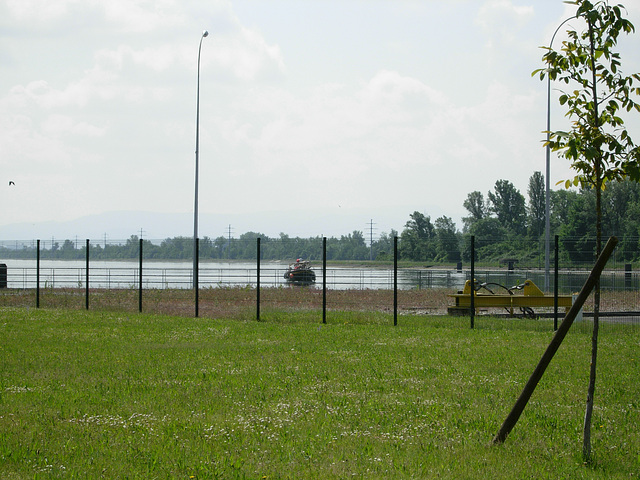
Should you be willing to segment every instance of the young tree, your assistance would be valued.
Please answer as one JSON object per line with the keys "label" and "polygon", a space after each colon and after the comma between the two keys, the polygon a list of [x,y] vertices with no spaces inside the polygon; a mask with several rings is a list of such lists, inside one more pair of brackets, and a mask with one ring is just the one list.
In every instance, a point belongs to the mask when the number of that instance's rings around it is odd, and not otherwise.
{"label": "young tree", "polygon": [[[611,6],[605,1],[576,0],[568,3],[576,4],[576,18],[584,20],[586,27],[582,32],[568,30],[568,40],[564,42],[559,53],[547,47],[543,59],[548,68],[535,71],[543,79],[548,76],[551,80],[558,80],[570,86],[570,90],[560,96],[560,105],[566,105],[568,117],[572,119],[571,131],[567,132],[550,132],[549,146],[571,162],[571,166],[577,173],[574,179],[566,181],[566,186],[582,184],[591,186],[596,191],[596,255],[602,251],[602,224],[601,193],[608,181],[627,177],[636,181],[640,180],[640,153],[624,126],[621,112],[640,111],[640,106],[633,100],[633,96],[640,94],[640,88],[634,87],[634,81],[640,81],[640,74],[625,76],[620,71],[620,54],[614,51],[620,35],[635,32],[633,24],[623,16],[622,5]],[[595,386],[600,297],[599,282],[594,292],[594,320],[592,340],[592,358],[584,424],[583,447],[583,456],[586,461],[591,461],[591,443],[590,434]]]}

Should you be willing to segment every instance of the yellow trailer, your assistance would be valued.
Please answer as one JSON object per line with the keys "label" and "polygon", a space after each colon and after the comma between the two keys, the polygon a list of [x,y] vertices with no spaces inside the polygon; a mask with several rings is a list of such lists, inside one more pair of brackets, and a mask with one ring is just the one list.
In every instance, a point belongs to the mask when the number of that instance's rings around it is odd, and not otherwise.
{"label": "yellow trailer", "polygon": [[[530,280],[526,280],[523,284],[509,288],[496,284],[476,284],[476,290],[474,294],[474,305],[475,309],[490,308],[505,308],[513,317],[515,308],[524,314],[534,316],[533,307],[554,307],[554,295],[546,295]],[[463,291],[448,295],[455,299],[455,306],[448,306],[448,314],[453,315],[468,315],[471,304],[471,281],[467,279]],[[572,295],[558,295],[558,307],[565,308],[566,313],[572,305]],[[488,285],[499,286],[507,292],[506,294],[494,293]],[[489,293],[478,293],[481,289],[485,290]],[[514,293],[522,290],[522,294]]]}

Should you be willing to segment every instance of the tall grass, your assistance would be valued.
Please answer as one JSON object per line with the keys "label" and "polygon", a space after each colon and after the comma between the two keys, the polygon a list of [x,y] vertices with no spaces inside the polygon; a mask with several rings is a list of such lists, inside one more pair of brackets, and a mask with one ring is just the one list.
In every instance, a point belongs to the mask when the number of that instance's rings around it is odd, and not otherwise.
{"label": "tall grass", "polygon": [[262,322],[178,317],[130,313],[6,308],[0,310],[0,478],[563,478],[636,478],[640,473],[639,399],[640,341],[636,329],[614,324],[601,339],[593,441],[596,461],[590,467],[581,463],[581,427],[588,374],[590,335],[582,331],[571,332],[555,358],[519,422],[503,446],[489,445],[552,336],[551,328],[486,318],[472,331],[464,318],[404,316],[396,328],[388,314],[369,312],[332,312],[330,324],[320,324],[315,313],[266,310]]}

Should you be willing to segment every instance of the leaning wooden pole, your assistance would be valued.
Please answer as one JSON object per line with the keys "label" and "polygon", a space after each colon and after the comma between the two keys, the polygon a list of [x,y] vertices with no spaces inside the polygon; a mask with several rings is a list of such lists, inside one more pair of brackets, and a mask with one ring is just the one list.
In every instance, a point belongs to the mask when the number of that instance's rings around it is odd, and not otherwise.
{"label": "leaning wooden pole", "polygon": [[598,258],[588,278],[574,303],[562,322],[548,347],[525,386],[521,394],[493,440],[493,444],[503,443],[510,432],[514,427],[550,362],[562,343],[572,324],[595,285],[599,278],[604,267],[618,242],[617,237],[610,237],[602,252]]}

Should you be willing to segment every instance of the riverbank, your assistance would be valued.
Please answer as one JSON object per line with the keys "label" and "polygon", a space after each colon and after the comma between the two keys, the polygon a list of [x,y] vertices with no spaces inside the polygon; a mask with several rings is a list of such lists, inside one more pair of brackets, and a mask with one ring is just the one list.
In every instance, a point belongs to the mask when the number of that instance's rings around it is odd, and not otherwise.
{"label": "riverbank", "polygon": [[[89,289],[88,302],[90,310],[129,312],[138,312],[141,304],[143,313],[177,315],[187,317],[194,316],[195,300],[193,289],[145,289],[141,292],[134,287],[123,289]],[[204,288],[199,291],[199,317],[254,320],[257,316],[258,304],[258,292],[253,286]],[[263,315],[273,312],[316,312],[321,315],[323,304],[323,291],[318,286],[304,287],[288,286],[260,288],[260,309]],[[391,290],[373,289],[349,289],[345,290],[328,290],[326,296],[327,311],[348,311],[365,315],[375,313],[393,315],[395,293]],[[399,315],[445,315],[453,300],[448,294],[455,293],[455,289],[431,288],[427,289],[398,290],[396,299]],[[40,308],[87,309],[87,290],[83,288],[40,288]],[[637,292],[613,291],[603,291],[601,298],[601,312],[633,312],[638,310]],[[17,307],[34,308],[37,301],[35,289],[0,289],[0,307]],[[492,310],[478,310],[477,315],[506,314],[503,308]],[[593,312],[593,295],[585,303],[584,312]],[[550,309],[536,311],[549,314]],[[633,321],[640,323],[640,318]]]}

